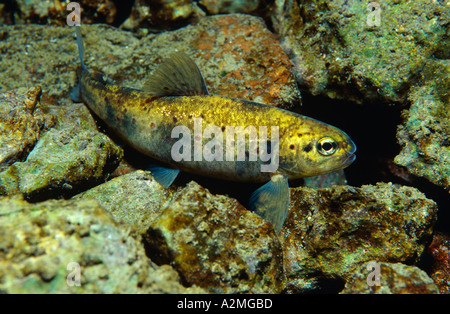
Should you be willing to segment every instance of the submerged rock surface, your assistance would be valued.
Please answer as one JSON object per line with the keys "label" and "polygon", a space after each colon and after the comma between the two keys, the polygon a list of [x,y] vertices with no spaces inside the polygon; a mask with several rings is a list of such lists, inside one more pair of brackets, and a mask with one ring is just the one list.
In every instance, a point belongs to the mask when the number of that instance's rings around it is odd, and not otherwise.
{"label": "submerged rock surface", "polygon": [[381,2],[372,2],[371,8],[369,2],[338,0],[304,1],[281,0],[275,2],[272,20],[276,32],[280,35],[282,44],[295,64],[294,72],[300,85],[314,95],[321,94],[329,97],[357,101],[400,102],[406,99],[409,88],[419,80],[423,82],[433,78],[433,72],[426,76],[422,71],[425,65],[436,57],[444,59],[448,57],[448,32],[446,28],[450,20],[450,11],[447,4],[434,0],[404,1],[389,0]]}
{"label": "submerged rock surface", "polygon": [[61,130],[53,129],[47,132],[40,140],[24,162],[16,162],[0,174],[0,195],[8,195],[20,193],[24,194],[28,197],[46,198],[68,192],[74,188],[79,188],[83,186],[88,186],[103,179],[115,168],[122,157],[123,151],[118,147],[104,134],[94,131],[84,131],[80,132],[75,127]]}
{"label": "submerged rock surface", "polygon": [[300,292],[321,290],[321,281],[332,280],[340,280],[345,282],[359,264],[372,260],[388,262],[398,262],[417,263],[427,244],[431,240],[432,228],[436,218],[437,208],[436,203],[428,199],[416,189],[408,187],[399,187],[391,184],[379,183],[375,186],[364,186],[357,188],[346,186],[337,186],[326,189],[297,188],[291,190],[291,209],[281,234],[283,247],[283,257],[285,274],[287,279],[286,288],[288,292]]}
{"label": "submerged rock surface", "polygon": [[[402,147],[402,151],[395,159],[395,163],[406,167],[408,171],[417,176],[424,177],[433,183],[450,191],[450,97],[439,93],[433,86],[426,85],[421,87],[414,88],[409,97],[411,102],[411,107],[404,113],[404,123],[398,127],[397,138]],[[447,76],[447,93],[450,86],[450,77]],[[448,69],[450,74],[450,63]]]}
{"label": "submerged rock surface", "polygon": [[[283,107],[288,107],[300,102],[300,95],[293,75],[291,71],[292,65],[274,35],[267,28],[260,18],[238,14],[204,17],[198,24],[156,35],[151,34],[139,39],[128,32],[101,25],[83,25],[82,30],[84,36],[87,67],[101,70],[117,83],[130,87],[139,88],[143,86],[146,79],[163,59],[176,50],[185,52],[193,58],[204,75],[209,91],[213,93],[252,100]],[[76,70],[79,65],[77,49],[73,29],[64,27],[29,25],[0,27],[0,32],[5,31],[4,39],[0,41],[0,51],[3,51],[3,59],[0,65],[0,91],[6,91],[21,86],[32,86],[39,83],[42,87],[44,100],[54,103],[62,96],[67,96],[71,88],[76,85]],[[49,42],[56,43],[49,46]]]}
{"label": "submerged rock surface", "polygon": [[368,264],[363,266],[354,273],[346,284],[345,289],[340,293],[347,294],[438,294],[439,290],[431,278],[422,270],[414,266],[410,266],[399,263],[378,263],[380,278],[377,284],[372,277],[376,275],[371,273],[373,268],[369,262]]}
{"label": "submerged rock surface", "polygon": [[121,225],[125,228],[138,234],[144,234],[149,227],[159,216],[166,200],[172,196],[172,191],[169,189],[165,189],[155,181],[149,172],[140,170],[116,178],[112,180],[97,186],[87,191],[77,195],[74,199],[85,199],[92,198],[96,199],[99,203],[112,217],[115,222]]}
{"label": "submerged rock surface", "polygon": [[41,88],[38,86],[28,89],[19,89],[0,94],[0,171],[4,170],[14,162],[23,160],[45,131],[54,125],[54,117],[44,111],[39,101],[41,93]]}
{"label": "submerged rock surface", "polygon": [[180,274],[183,280],[190,285],[194,284],[214,293],[277,293],[281,291],[284,280],[282,265],[282,255],[281,246],[270,224],[251,212],[242,207],[236,200],[222,196],[211,196],[210,192],[192,181],[183,189],[175,194],[171,201],[167,203],[160,217],[150,227],[144,237],[151,259],[160,264],[170,263]]}
{"label": "submerged rock surface", "polygon": [[0,201],[0,292],[5,293],[172,293],[203,292],[197,288],[185,288],[180,284],[178,274],[167,266],[158,267],[147,258],[140,242],[118,227],[94,200],[61,201],[48,201],[37,204],[30,204],[17,197],[2,197]]}

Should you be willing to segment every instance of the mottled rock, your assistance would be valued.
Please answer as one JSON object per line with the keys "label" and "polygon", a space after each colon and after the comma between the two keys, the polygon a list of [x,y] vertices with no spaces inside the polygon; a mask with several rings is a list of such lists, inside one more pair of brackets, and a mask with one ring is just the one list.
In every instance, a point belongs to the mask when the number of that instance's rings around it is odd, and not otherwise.
{"label": "mottled rock", "polygon": [[121,28],[132,30],[139,34],[145,33],[149,31],[158,31],[178,28],[189,23],[195,22],[207,15],[221,14],[226,13],[245,13],[249,14],[269,10],[271,3],[267,1],[255,0],[202,0],[198,1],[194,0],[136,0],[133,5],[130,16],[127,19],[121,26]]}
{"label": "mottled rock", "polygon": [[340,293],[347,294],[438,294],[439,291],[432,279],[422,270],[414,266],[410,266],[399,263],[379,263],[380,279],[379,285],[376,284],[374,278],[375,274],[371,274],[375,269],[370,262],[356,270],[347,282],[344,290]]}
{"label": "mottled rock", "polygon": [[[102,70],[116,83],[135,88],[141,88],[150,74],[167,55],[176,50],[184,51],[196,61],[205,77],[210,92],[224,95],[252,100],[283,107],[288,107],[300,102],[300,95],[293,75],[291,71],[292,65],[273,34],[266,27],[261,19],[247,15],[232,15],[214,16],[202,18],[198,24],[177,30],[156,35],[152,34],[139,39],[127,32],[102,25],[82,25],[86,52],[86,62],[88,67]],[[43,100],[53,104],[67,96],[71,88],[77,84],[76,71],[79,65],[77,49],[73,29],[69,27],[62,27],[31,25],[21,26],[1,26],[0,31],[6,31],[5,39],[0,41],[0,54],[2,58],[0,65],[0,91],[5,91],[20,86],[32,86],[38,82],[43,88]]]}
{"label": "mottled rock", "polygon": [[334,185],[343,185],[347,184],[347,179],[346,181],[344,170],[340,170],[326,174],[312,177],[304,178],[304,183],[302,186],[306,187],[317,188],[323,188],[330,187]]}
{"label": "mottled rock", "polygon": [[433,259],[431,274],[429,274],[439,288],[440,292],[444,294],[450,294],[450,236],[440,233],[436,233],[433,238],[433,240],[428,249]]}
{"label": "mottled rock", "polygon": [[121,26],[121,28],[132,30],[143,29],[142,31],[155,30],[162,30],[173,29],[186,24],[191,20],[204,16],[206,15],[198,6],[197,1],[187,0],[135,0],[130,15]]}
{"label": "mottled rock", "polygon": [[435,78],[433,72],[425,76],[422,71],[425,65],[436,56],[448,59],[448,35],[446,27],[450,20],[450,11],[447,4],[441,1],[428,0],[420,1],[405,1],[389,0],[377,3],[380,9],[368,8],[368,2],[360,1],[334,0],[308,1],[276,0],[272,16],[273,27],[280,36],[282,45],[289,54],[295,65],[294,72],[300,85],[314,95],[321,94],[331,97],[361,102],[369,100],[378,102],[381,97],[388,102],[405,100],[410,86],[418,80],[422,82]]}
{"label": "mottled rock", "polygon": [[200,0],[198,4],[202,5],[209,14],[228,13],[252,13],[256,11],[260,6],[265,5],[271,1],[251,0]]}
{"label": "mottled rock", "polygon": [[291,190],[291,208],[281,234],[284,256],[284,268],[287,280],[286,292],[303,292],[322,288],[320,282],[328,280],[347,280],[360,263],[372,260],[383,262],[402,262],[413,263],[418,261],[431,237],[432,227],[436,219],[437,205],[423,194],[414,188],[383,183],[379,183],[375,186],[367,185],[357,188],[346,186],[337,186],[325,189],[297,188]]}
{"label": "mottled rock", "polygon": [[[414,87],[409,96],[411,103],[409,110],[404,112],[404,123],[398,127],[397,136],[398,141],[402,146],[402,150],[399,155],[395,157],[395,163],[407,168],[409,172],[417,176],[424,177],[433,183],[450,191],[450,99],[448,95],[442,97],[433,86],[426,85],[419,87]],[[450,63],[447,68],[447,72],[448,87],[450,87],[450,80],[448,76],[450,72]]]}
{"label": "mottled rock", "polygon": [[[54,200],[35,204],[30,204],[16,197],[12,198],[4,197],[0,199],[0,292],[5,293],[173,293],[202,292],[203,290],[194,287],[186,289],[180,284],[178,274],[169,266],[158,267],[147,258],[141,243],[117,226],[102,209],[95,200],[59,201]],[[75,285],[77,278],[77,264],[79,268],[79,286]]]}
{"label": "mottled rock", "polygon": [[270,224],[251,212],[242,207],[236,200],[223,196],[214,196],[196,183],[192,182],[185,188],[174,195],[171,201],[166,204],[165,209],[156,222],[151,225],[144,238],[147,243],[147,251],[151,259],[160,264],[170,263],[179,273],[184,282],[190,285],[194,284],[214,293],[276,293],[281,290],[283,281],[281,246]]}
{"label": "mottled rock", "polygon": [[76,196],[75,199],[81,199],[92,198],[96,199],[103,208],[110,214],[114,221],[126,228],[138,234],[143,234],[158,217],[166,200],[172,196],[172,191],[169,189],[165,189],[154,180],[149,171],[138,170],[134,172],[121,176],[91,189]]}
{"label": "mottled rock", "polygon": [[267,29],[262,19],[242,14],[231,14],[208,17],[203,19],[196,26],[179,31],[180,34],[190,35],[190,47],[198,56],[197,62],[205,77],[209,90],[213,93],[250,100],[285,108],[291,108],[301,102],[300,95],[292,71],[292,64],[277,41],[276,36]]}
{"label": "mottled rock", "polygon": [[[74,36],[74,29],[70,27],[45,26],[30,24],[31,25],[0,26],[0,32],[6,32],[0,43],[0,56],[2,60],[0,64],[0,93],[20,87],[32,87],[40,84],[43,90],[41,100],[46,103],[57,104],[63,96],[67,96],[72,87],[77,84],[77,70],[79,63],[76,42]],[[122,32],[104,25],[88,26],[83,24],[83,29],[89,29],[90,36],[86,36],[87,60],[95,58],[105,65],[115,60],[111,54],[114,45],[124,48],[116,52],[129,58],[122,61],[123,65],[128,65],[131,60],[131,50],[139,41],[127,32]],[[93,52],[97,51],[98,55]]]}
{"label": "mottled rock", "polygon": [[96,131],[81,131],[75,127],[70,127],[59,130],[53,129],[47,132],[37,143],[25,162],[16,162],[0,174],[0,195],[6,195],[22,193],[32,198],[45,198],[52,195],[70,192],[74,188],[81,188],[100,181],[106,177],[117,165],[123,155],[123,150],[117,146],[105,135]]}
{"label": "mottled rock", "polygon": [[266,27],[263,21],[259,18],[241,14],[230,14],[204,17],[196,25],[188,26],[178,30],[157,35],[150,35],[140,40],[141,45],[133,50],[129,58],[133,58],[138,61],[131,68],[124,68],[124,64],[117,63],[114,70],[107,70],[115,79],[122,80],[123,85],[139,87],[143,86],[146,78],[162,59],[175,50],[184,51],[193,58],[202,72],[209,90],[212,93],[251,100],[282,107],[290,107],[302,101],[291,70],[292,64],[275,37]]}
{"label": "mottled rock", "polygon": [[46,112],[42,107],[39,101],[42,89],[38,86],[27,89],[19,89],[0,94],[0,171],[4,170],[14,162],[23,160],[36,143],[43,133],[51,127],[54,123],[54,117]]}

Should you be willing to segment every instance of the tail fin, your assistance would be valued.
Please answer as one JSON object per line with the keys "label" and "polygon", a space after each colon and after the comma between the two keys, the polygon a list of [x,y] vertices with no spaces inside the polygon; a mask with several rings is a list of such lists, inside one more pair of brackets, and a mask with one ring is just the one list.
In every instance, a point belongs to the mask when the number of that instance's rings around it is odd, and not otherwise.
{"label": "tail fin", "polygon": [[88,71],[84,63],[84,45],[81,33],[80,26],[75,26],[77,43],[78,45],[79,59],[80,57],[81,66],[83,70]]}
{"label": "tail fin", "polygon": [[[81,64],[82,72],[85,71],[89,73],[84,63],[84,46],[81,33],[80,26],[75,26],[77,43],[78,44],[78,48],[79,56]],[[79,82],[75,87],[71,89],[68,95],[75,102],[81,102],[82,100],[80,96],[81,74],[79,77]]]}

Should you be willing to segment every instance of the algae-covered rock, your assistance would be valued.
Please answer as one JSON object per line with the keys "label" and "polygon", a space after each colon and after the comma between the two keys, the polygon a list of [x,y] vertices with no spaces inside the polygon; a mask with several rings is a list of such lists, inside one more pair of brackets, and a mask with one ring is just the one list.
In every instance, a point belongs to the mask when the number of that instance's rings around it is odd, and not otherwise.
{"label": "algae-covered rock", "polygon": [[167,203],[163,212],[156,221],[151,225],[144,238],[147,244],[147,251],[151,259],[160,264],[170,263],[180,274],[181,278],[190,285],[194,284],[211,292],[220,293],[276,293],[281,291],[283,280],[281,246],[270,224],[251,212],[242,207],[236,200],[222,196],[211,195],[208,191],[192,181],[185,188],[174,195],[171,201]]}
{"label": "algae-covered rock", "polygon": [[[79,66],[77,47],[74,35],[74,28],[68,26],[60,27],[29,24],[31,25],[0,26],[0,33],[4,32],[0,45],[0,93],[19,87],[29,87],[40,85],[43,91],[41,101],[56,104],[62,96],[67,96],[72,87],[77,84],[77,75],[76,71]],[[111,47],[116,44],[125,48],[117,53],[127,56],[122,60],[123,66],[127,65],[131,60],[132,49],[140,42],[127,32],[118,31],[111,27],[100,25],[90,27],[83,25],[83,29],[89,28],[91,36],[86,36],[87,60],[95,58],[104,64],[108,61],[114,61],[112,51],[117,50]],[[98,51],[98,55],[92,52]]]}
{"label": "algae-covered rock", "polygon": [[102,180],[115,168],[122,157],[124,151],[117,146],[104,134],[94,131],[81,131],[75,127],[58,130],[53,128],[42,137],[24,162],[16,162],[0,174],[0,194],[6,195],[22,193],[30,197],[44,198],[46,194],[51,195],[69,192],[74,188],[81,188]]}
{"label": "algae-covered rock", "polygon": [[250,13],[254,12],[261,6],[266,4],[266,1],[256,0],[200,0],[199,4],[203,6],[209,14],[228,13]]}
{"label": "algae-covered rock", "polygon": [[450,64],[447,68],[447,85],[446,96],[444,96],[437,91],[434,86],[427,85],[414,88],[408,97],[411,102],[411,107],[404,114],[404,123],[398,127],[397,138],[402,147],[402,151],[395,159],[396,164],[406,167],[409,172],[417,176],[424,177],[433,183],[442,187],[448,190],[450,189],[450,99],[448,95],[450,67]]}
{"label": "algae-covered rock", "polygon": [[[197,25],[191,25],[181,29],[156,35],[152,34],[139,39],[129,32],[102,25],[82,25],[82,32],[85,43],[86,63],[88,67],[103,70],[114,82],[130,87],[141,88],[151,73],[165,57],[176,50],[183,51],[193,58],[204,75],[210,92],[234,97],[238,97],[284,107],[288,107],[300,102],[300,95],[293,75],[291,71],[292,65],[275,37],[266,27],[261,19],[247,15],[229,14],[202,18]],[[35,25],[0,26],[0,33],[5,32],[4,39],[0,41],[0,92],[12,89],[16,87],[41,85],[43,90],[43,99],[48,102],[54,104],[62,97],[67,97],[70,89],[78,83],[76,73],[79,64],[77,48],[73,28]]]}
{"label": "algae-covered rock", "polygon": [[197,288],[184,288],[179,282],[179,278],[175,271],[167,266],[159,267],[153,264],[146,256],[140,241],[135,239],[116,225],[102,209],[95,200],[59,201],[54,200],[36,204],[30,204],[18,198],[5,198],[0,198],[0,292],[5,293],[179,293],[204,291]]}
{"label": "algae-covered rock", "polygon": [[[102,66],[115,79],[122,80],[123,85],[139,87],[143,86],[147,77],[151,72],[167,55],[176,50],[185,52],[192,57],[199,67],[205,79],[208,89],[212,93],[251,100],[282,107],[289,107],[300,102],[300,94],[291,71],[292,64],[275,37],[267,28],[262,19],[248,15],[238,14],[230,14],[205,17],[199,20],[197,24],[188,26],[171,32],[167,32],[157,35],[148,35],[140,40],[140,45],[129,51],[131,60],[136,60],[135,64],[116,62],[113,69]],[[92,33],[86,33],[87,40]],[[129,60],[124,57],[120,57],[121,60]],[[93,65],[100,65],[94,60]],[[97,53],[91,50],[93,54]]]}
{"label": "algae-covered rock", "polygon": [[43,133],[54,124],[54,117],[46,112],[42,107],[39,101],[41,93],[41,88],[38,86],[28,89],[23,88],[0,94],[0,171],[4,170],[10,165],[15,162],[24,159],[28,153],[34,146]]}
{"label": "algae-covered rock", "polygon": [[260,11],[264,8],[268,10],[271,3],[259,0],[160,0],[136,0],[133,5],[130,16],[121,26],[121,28],[144,32],[148,32],[148,30],[165,30],[177,28],[188,23],[197,21],[207,15],[223,13],[253,13]]}
{"label": "algae-covered rock", "polygon": [[[347,282],[344,290],[340,293],[347,294],[438,294],[439,290],[431,278],[422,270],[414,266],[410,266],[399,263],[378,263],[373,260],[355,271]],[[379,282],[375,282],[375,272],[379,272]]]}
{"label": "algae-covered rock", "polygon": [[442,58],[448,57],[448,24],[450,20],[450,10],[446,2],[430,0],[416,1],[411,0],[405,1],[389,0],[378,2],[335,0],[307,1],[277,0],[272,15],[273,26],[281,38],[282,44],[296,66],[294,72],[300,85],[314,95],[321,94],[330,97],[362,102],[366,100],[377,101],[381,98],[390,102],[405,100],[408,90],[413,83],[426,81],[434,78],[434,73],[424,76],[422,71],[425,65],[436,56]]}
{"label": "algae-covered rock", "polygon": [[196,1],[188,0],[135,0],[130,15],[121,26],[123,28],[133,30],[146,28],[156,30],[173,29],[189,22],[190,20],[205,16],[205,12],[201,10]]}
{"label": "algae-covered rock", "polygon": [[75,199],[81,199],[92,198],[96,199],[103,208],[110,214],[114,221],[123,226],[138,234],[143,234],[158,217],[166,200],[172,195],[172,191],[164,188],[156,182],[148,171],[139,170],[134,172],[121,176],[91,189],[76,196]]}
{"label": "algae-covered rock", "polygon": [[428,249],[433,259],[431,271],[430,276],[434,281],[439,288],[441,293],[450,294],[450,236],[442,233],[436,232],[433,237],[433,240]]}
{"label": "algae-covered rock", "polygon": [[383,183],[379,183],[375,186],[366,185],[359,188],[340,186],[324,189],[299,188],[291,189],[291,207],[282,234],[284,267],[287,280],[287,291],[292,292],[309,291],[322,288],[319,283],[324,280],[347,280],[354,270],[360,263],[372,260],[383,262],[402,262],[413,263],[418,261],[427,243],[431,239],[432,227],[436,219],[437,204],[414,188]]}

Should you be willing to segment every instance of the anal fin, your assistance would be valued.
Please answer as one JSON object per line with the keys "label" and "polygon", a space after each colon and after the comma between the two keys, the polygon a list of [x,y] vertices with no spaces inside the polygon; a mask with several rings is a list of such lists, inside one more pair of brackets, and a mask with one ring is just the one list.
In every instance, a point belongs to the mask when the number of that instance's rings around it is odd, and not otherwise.
{"label": "anal fin", "polygon": [[290,198],[288,181],[286,177],[281,175],[273,175],[270,181],[255,191],[250,198],[250,209],[254,211],[272,224],[277,234],[279,234],[282,228],[287,216],[289,208],[289,200]]}

